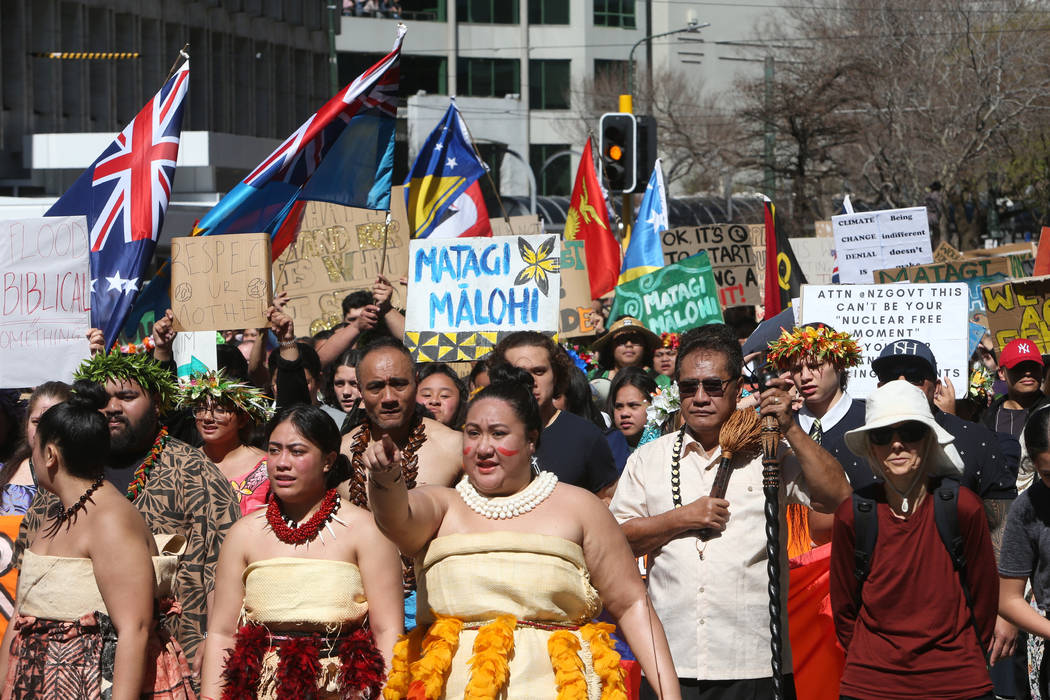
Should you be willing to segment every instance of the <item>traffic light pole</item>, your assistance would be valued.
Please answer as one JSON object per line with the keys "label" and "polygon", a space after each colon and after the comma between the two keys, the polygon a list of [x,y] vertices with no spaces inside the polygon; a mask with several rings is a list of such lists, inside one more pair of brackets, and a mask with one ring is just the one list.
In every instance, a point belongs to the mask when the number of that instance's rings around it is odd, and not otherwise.
{"label": "traffic light pole", "polygon": [[[630,238],[633,222],[633,205],[631,193],[623,193],[621,201],[621,222],[623,229],[623,234],[621,243],[622,251],[625,251]],[[633,96],[629,92],[628,94],[619,96],[619,111],[625,113],[633,113]]]}

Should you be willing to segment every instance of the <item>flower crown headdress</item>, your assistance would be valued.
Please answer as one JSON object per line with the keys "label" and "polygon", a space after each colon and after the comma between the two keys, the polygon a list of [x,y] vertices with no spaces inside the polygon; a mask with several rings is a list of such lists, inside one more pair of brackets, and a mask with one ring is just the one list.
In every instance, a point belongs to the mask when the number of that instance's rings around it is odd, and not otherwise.
{"label": "flower crown headdress", "polygon": [[74,379],[88,381],[99,384],[105,384],[108,380],[136,381],[146,393],[158,395],[158,404],[162,411],[170,408],[177,392],[177,386],[171,372],[147,354],[138,353],[126,354],[114,350],[109,353],[98,353],[83,361],[74,373]]}
{"label": "flower crown headdress", "polygon": [[676,350],[679,348],[679,334],[672,332],[663,332],[660,337],[661,343],[660,347],[669,348]]}
{"label": "flower crown headdress", "polygon": [[847,332],[837,332],[825,325],[797,327],[790,332],[783,330],[779,338],[769,344],[767,354],[767,361],[781,371],[789,369],[805,359],[811,358],[819,363],[830,362],[837,370],[844,370],[857,365],[862,361],[862,352],[860,347]]}
{"label": "flower crown headdress", "polygon": [[234,381],[226,377],[222,370],[191,374],[187,381],[180,384],[178,391],[178,402],[180,407],[187,407],[199,404],[209,399],[217,403],[231,404],[248,415],[253,420],[258,423],[266,422],[273,414],[273,404],[270,398],[256,387]]}

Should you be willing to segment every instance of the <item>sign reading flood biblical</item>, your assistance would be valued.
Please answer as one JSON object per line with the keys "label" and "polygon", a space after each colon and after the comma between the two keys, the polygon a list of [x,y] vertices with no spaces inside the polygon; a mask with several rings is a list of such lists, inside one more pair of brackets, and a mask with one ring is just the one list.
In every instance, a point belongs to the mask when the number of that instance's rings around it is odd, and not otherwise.
{"label": "sign reading flood biblical", "polygon": [[494,346],[493,340],[499,333],[526,330],[554,333],[558,331],[560,311],[560,256],[562,245],[560,235],[541,235],[451,239],[415,239],[410,242],[406,326],[406,343],[419,359],[449,361],[478,359]]}
{"label": "sign reading flood biblical", "polygon": [[863,349],[863,360],[860,365],[849,370],[849,394],[857,398],[864,398],[876,387],[877,381],[871,369],[871,361],[877,358],[885,346],[891,343],[904,343],[899,351],[908,355],[909,342],[916,340],[929,344],[936,359],[940,378],[948,377],[954,385],[957,399],[965,396],[968,389],[969,292],[966,283],[942,283],[934,284],[835,285],[831,286],[803,285],[801,296],[801,323],[825,323],[840,331],[848,332]]}
{"label": "sign reading flood biblical", "polygon": [[686,259],[702,251],[706,251],[719,291],[719,299],[722,307],[762,304],[762,279],[758,274],[753,245],[753,240],[761,239],[762,225],[731,224],[713,224],[701,226],[685,227],[665,230],[661,235],[664,258],[667,265]]}
{"label": "sign reading flood biblical", "polygon": [[982,294],[987,313],[987,324],[990,332],[1000,350],[1014,338],[1024,338],[1034,341],[1042,354],[1050,354],[1050,275],[1003,282],[982,287]]}
{"label": "sign reading flood biblical", "polygon": [[91,293],[92,285],[101,293],[125,293],[120,280],[90,280],[88,233],[85,216],[9,220],[0,222],[0,269],[2,273],[2,296],[0,300],[0,387],[11,388],[34,386],[48,380],[72,381],[73,369],[90,354],[86,335],[90,327]]}
{"label": "sign reading flood biblical", "polygon": [[873,273],[877,270],[932,263],[933,259],[926,207],[914,207],[912,208],[853,213],[832,217],[840,281],[845,284],[869,284],[875,281]]}
{"label": "sign reading flood biblical", "polygon": [[630,316],[638,319],[650,330],[657,334],[665,332],[680,332],[703,324],[722,321],[722,316],[717,284],[707,254],[702,252],[616,287],[616,296],[609,315],[610,324],[622,316]]}
{"label": "sign reading flood biblical", "polygon": [[174,315],[173,328],[178,331],[223,330],[267,326],[266,311],[272,301],[270,236],[264,232],[172,238],[170,298]]}

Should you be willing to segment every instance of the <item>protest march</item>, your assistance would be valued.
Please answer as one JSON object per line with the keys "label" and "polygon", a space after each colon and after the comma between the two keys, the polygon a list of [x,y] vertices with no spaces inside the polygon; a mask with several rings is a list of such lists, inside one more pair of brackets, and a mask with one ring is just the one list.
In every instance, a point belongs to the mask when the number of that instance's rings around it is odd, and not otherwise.
{"label": "protest march", "polygon": [[[0,219],[0,698],[226,699],[405,698],[804,700],[1048,698],[1050,576],[1050,240],[958,250],[941,240],[924,201],[857,211],[846,195],[840,212],[789,238],[773,198],[753,192],[753,208],[705,221],[672,206],[661,158],[641,148],[649,121],[627,109],[608,114],[572,149],[580,156],[564,223],[506,213],[485,160],[454,97],[432,121],[404,173],[395,170],[393,147],[408,28],[398,22],[392,49],[332,96],[166,248],[157,246],[178,168],[183,113],[194,86],[185,53],[151,100],[43,216]],[[632,123],[632,183],[619,182],[615,118]],[[143,165],[145,128],[164,141],[165,156]],[[141,169],[126,178],[108,177],[118,156]]]}

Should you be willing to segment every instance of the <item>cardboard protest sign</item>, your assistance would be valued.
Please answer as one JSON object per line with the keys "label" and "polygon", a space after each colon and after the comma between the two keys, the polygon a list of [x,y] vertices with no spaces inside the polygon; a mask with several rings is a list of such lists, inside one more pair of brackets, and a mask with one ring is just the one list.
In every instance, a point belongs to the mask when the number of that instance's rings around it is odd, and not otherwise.
{"label": "cardboard protest sign", "polygon": [[941,263],[960,259],[964,257],[961,252],[946,242],[942,241],[933,253],[933,259],[935,263]]}
{"label": "cardboard protest sign", "polygon": [[829,220],[814,221],[815,236],[819,238],[827,237],[828,238],[834,238],[832,222]]}
{"label": "cardboard protest sign", "polygon": [[1043,226],[1041,229],[1033,274],[1040,276],[1050,274],[1050,235],[1047,234],[1050,232],[1050,227]]}
{"label": "cardboard protest sign", "polygon": [[509,217],[509,224],[502,218],[489,218],[490,224],[494,236],[517,235],[538,235],[543,233],[543,226],[538,216],[534,215],[520,216]]}
{"label": "cardboard protest sign", "polygon": [[1050,275],[1017,280],[1011,280],[983,287],[982,293],[987,313],[987,325],[991,334],[1000,350],[1014,338],[1026,338],[1035,342],[1042,354],[1050,354],[1050,287]]}
{"label": "cardboard protest sign", "polygon": [[703,251],[707,253],[719,290],[719,297],[722,307],[761,304],[763,292],[763,279],[758,273],[753,248],[753,240],[762,240],[764,225],[726,224],[713,224],[702,226],[684,227],[666,230],[661,235],[665,264],[675,263]]}
{"label": "cardboard protest sign", "polygon": [[805,285],[801,289],[801,323],[824,322],[839,331],[847,331],[862,348],[864,359],[859,366],[849,370],[849,394],[863,399],[875,388],[877,381],[870,364],[889,343],[918,340],[930,345],[936,359],[940,376],[949,378],[954,386],[957,399],[965,396],[968,385],[968,359],[969,321],[967,311],[969,303],[967,286],[961,283],[933,284],[834,285],[830,286]]}
{"label": "cardboard protest sign", "polygon": [[[999,274],[1015,277],[1026,276],[1026,262],[1031,261],[1029,257],[1014,255],[1001,257],[965,257],[947,262],[876,270],[873,277],[877,283],[887,283],[900,281],[923,282],[957,282],[974,278],[987,277]],[[1027,269],[1031,269],[1029,262]]]}
{"label": "cardboard protest sign", "polygon": [[85,216],[71,217],[49,217],[0,221],[0,269],[2,273],[2,296],[0,300],[0,387],[11,388],[33,386],[49,380],[72,381],[73,369],[90,354],[86,335],[91,326],[91,287],[96,284],[99,293],[124,293],[121,280],[90,280],[88,231]]}
{"label": "cardboard protest sign", "polygon": [[987,327],[987,314],[982,293],[982,287],[999,283],[1008,280],[1009,276],[999,273],[988,276],[971,278],[964,280],[968,287],[969,298],[970,302],[969,311],[969,318],[971,322]]}
{"label": "cardboard protest sign", "polygon": [[665,332],[680,332],[703,324],[722,321],[722,313],[718,298],[718,289],[712,267],[706,253],[702,252],[616,287],[616,294],[609,316],[610,323],[625,315],[639,319],[648,329],[657,334]]}
{"label": "cardboard protest sign", "polygon": [[567,338],[592,335],[597,331],[587,320],[588,313],[591,309],[590,288],[585,255],[585,240],[563,240],[561,260],[561,292],[559,336]]}
{"label": "cardboard protest sign", "polygon": [[807,281],[812,284],[830,284],[836,263],[833,238],[790,238],[789,242],[799,265]]}
{"label": "cardboard protest sign", "polygon": [[[408,248],[408,227],[392,206],[397,203],[404,211],[403,196],[399,196],[395,187],[391,197],[391,220],[388,227],[385,211],[354,208],[323,202],[308,202],[297,239],[274,261],[275,293],[288,292],[289,298],[286,310],[293,319],[297,333],[311,335],[333,327],[343,320],[341,301],[351,291],[366,288],[369,292],[383,265],[383,274],[394,287],[391,303],[396,308],[404,308],[404,287],[397,281],[407,274]],[[386,259],[383,263],[384,235],[386,240]]]}
{"label": "cardboard protest sign", "polygon": [[178,333],[173,342],[172,351],[178,377],[183,378],[195,373],[202,373],[219,369],[216,350],[217,339],[215,331],[190,331]]}
{"label": "cardboard protest sign", "polygon": [[521,330],[531,330],[553,333],[559,328],[560,304],[560,236],[543,234],[536,236],[508,236],[493,238],[415,239],[410,242],[408,299],[406,315],[406,344],[418,361],[478,360],[492,350],[501,334]]}
{"label": "cardboard protest sign", "polygon": [[264,232],[172,238],[170,298],[174,315],[173,328],[178,331],[221,330],[267,326],[266,310],[272,302],[270,236]]}
{"label": "cardboard protest sign", "polygon": [[870,283],[874,281],[873,272],[877,270],[932,263],[933,259],[926,207],[914,207],[913,208],[852,213],[832,217],[835,243],[841,282],[847,284]]}

